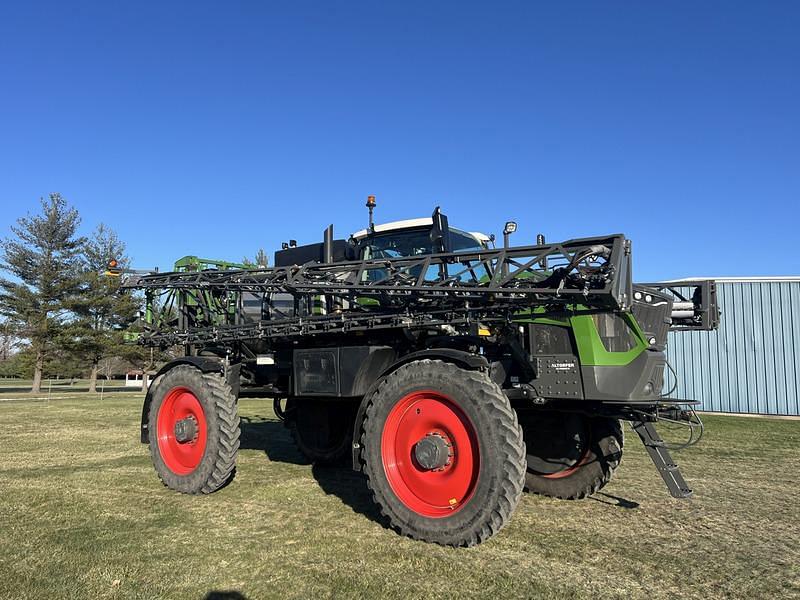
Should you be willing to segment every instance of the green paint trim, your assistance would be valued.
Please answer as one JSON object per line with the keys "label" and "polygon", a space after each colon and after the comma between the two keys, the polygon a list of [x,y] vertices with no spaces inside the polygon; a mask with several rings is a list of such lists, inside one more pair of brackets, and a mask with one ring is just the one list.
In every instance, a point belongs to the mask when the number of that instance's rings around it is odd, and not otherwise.
{"label": "green paint trim", "polygon": [[629,327],[637,345],[627,352],[609,352],[605,347],[600,337],[594,320],[591,315],[578,315],[570,318],[570,322],[574,335],[581,364],[585,366],[623,366],[629,364],[646,350],[647,346],[640,328],[630,313],[619,313],[619,315]]}
{"label": "green paint trim", "polygon": [[[617,313],[629,327],[636,343],[635,347],[625,352],[611,352],[606,349],[598,333],[596,324],[591,314],[571,314],[562,318],[549,316],[545,317],[538,317],[534,314],[540,310],[538,308],[515,315],[514,322],[520,325],[531,323],[559,326],[571,329],[581,364],[588,366],[621,366],[628,365],[640,355],[648,347],[641,329],[631,313]],[[584,307],[575,307],[579,310]]]}
{"label": "green paint trim", "polygon": [[214,259],[206,259],[191,255],[188,255],[177,260],[174,264],[174,271],[197,270],[216,269],[220,270],[239,269],[246,269],[248,265]]}

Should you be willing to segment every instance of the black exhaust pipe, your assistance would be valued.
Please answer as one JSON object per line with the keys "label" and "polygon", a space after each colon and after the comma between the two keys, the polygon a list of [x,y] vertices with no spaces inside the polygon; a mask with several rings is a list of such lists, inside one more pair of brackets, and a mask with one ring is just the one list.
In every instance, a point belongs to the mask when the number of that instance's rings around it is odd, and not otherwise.
{"label": "black exhaust pipe", "polygon": [[333,242],[334,230],[333,223],[327,227],[324,233],[323,256],[323,263],[329,264],[334,262],[333,259]]}

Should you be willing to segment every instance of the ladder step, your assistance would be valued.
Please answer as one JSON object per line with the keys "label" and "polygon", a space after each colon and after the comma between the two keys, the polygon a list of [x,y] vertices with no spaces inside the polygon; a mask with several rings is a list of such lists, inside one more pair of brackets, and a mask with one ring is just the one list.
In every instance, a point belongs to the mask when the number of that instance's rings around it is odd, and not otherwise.
{"label": "ladder step", "polygon": [[655,448],[664,448],[667,446],[662,442],[643,442],[646,447]]}
{"label": "ladder step", "polygon": [[640,420],[630,422],[642,441],[650,457],[666,485],[671,496],[677,498],[684,499],[692,496],[692,491],[684,479],[677,464],[672,459],[666,446],[652,423],[645,421]]}

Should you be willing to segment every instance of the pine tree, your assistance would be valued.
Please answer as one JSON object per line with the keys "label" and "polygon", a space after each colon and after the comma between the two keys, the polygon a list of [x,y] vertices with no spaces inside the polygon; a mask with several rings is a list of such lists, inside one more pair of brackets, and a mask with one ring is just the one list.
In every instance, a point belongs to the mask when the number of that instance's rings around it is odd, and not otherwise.
{"label": "pine tree", "polygon": [[12,323],[18,336],[28,341],[34,358],[34,368],[32,392],[40,392],[42,375],[47,354],[52,348],[67,315],[67,305],[79,286],[77,275],[80,259],[79,253],[84,240],[75,236],[80,220],[77,210],[69,206],[60,194],[54,193],[46,200],[41,198],[41,214],[19,218],[16,226],[11,227],[13,235],[0,243],[2,250],[0,268],[10,273],[14,279],[0,278],[0,313]]}
{"label": "pine tree", "polygon": [[106,358],[123,354],[123,329],[135,319],[140,307],[139,299],[135,295],[119,293],[120,278],[106,274],[110,259],[116,260],[119,268],[127,267],[129,261],[125,254],[125,245],[112,230],[100,223],[83,247],[80,291],[69,306],[76,316],[65,332],[65,344],[90,367],[89,392],[95,392],[100,362]]}
{"label": "pine tree", "polygon": [[11,356],[16,343],[15,330],[11,322],[7,320],[3,320],[0,324],[0,361],[7,361]]}

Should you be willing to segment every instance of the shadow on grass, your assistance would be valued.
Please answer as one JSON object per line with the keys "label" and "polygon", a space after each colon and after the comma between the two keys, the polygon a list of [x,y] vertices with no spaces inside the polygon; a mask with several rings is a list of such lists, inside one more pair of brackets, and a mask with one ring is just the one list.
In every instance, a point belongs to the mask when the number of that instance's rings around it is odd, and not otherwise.
{"label": "shadow on grass", "polygon": [[[316,465],[312,465],[312,475],[325,493],[337,497],[354,511],[387,528],[388,525],[373,502],[363,474],[353,470],[349,465],[338,466]],[[291,439],[291,435],[281,421],[257,416],[241,418],[241,434],[240,449],[262,450],[271,461],[300,465],[311,464],[302,454]]]}
{"label": "shadow on grass", "polygon": [[[271,418],[258,416],[250,417],[241,417],[241,449],[262,450],[271,461],[300,465],[311,464],[302,454],[292,440],[289,432],[281,422]],[[363,474],[353,471],[349,465],[339,466],[326,466],[314,464],[312,468],[312,474],[325,493],[339,498],[356,512],[386,527],[387,523],[373,502]],[[588,498],[594,501],[627,510],[635,509],[641,506],[637,502],[602,492],[598,492]]]}
{"label": "shadow on grass", "polygon": [[625,509],[635,509],[639,507],[639,503],[627,499],[602,492],[597,492],[588,498],[591,500]]}
{"label": "shadow on grass", "polygon": [[208,593],[203,600],[247,600],[246,596],[240,592],[234,590],[228,591],[217,590],[213,590]]}
{"label": "shadow on grass", "polygon": [[241,416],[241,426],[240,449],[247,450],[256,450],[263,451],[271,461],[302,465],[310,464],[295,445],[288,430],[283,423],[277,420],[263,417],[257,415],[253,417]]}

